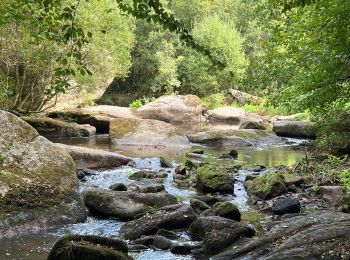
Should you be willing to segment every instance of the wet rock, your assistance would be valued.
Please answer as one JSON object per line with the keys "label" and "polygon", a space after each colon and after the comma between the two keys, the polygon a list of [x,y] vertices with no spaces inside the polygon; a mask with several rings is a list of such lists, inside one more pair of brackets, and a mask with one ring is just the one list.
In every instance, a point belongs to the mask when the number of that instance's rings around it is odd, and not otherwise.
{"label": "wet rock", "polygon": [[241,246],[233,248],[212,258],[215,260],[241,259],[248,256],[252,259],[282,260],[287,259],[347,259],[349,256],[349,251],[344,249],[348,248],[350,239],[350,215],[345,213],[322,211],[307,215],[293,217],[285,219],[261,238]]}
{"label": "wet rock", "polygon": [[108,188],[114,191],[127,191],[127,188],[125,184],[121,183],[117,183],[113,184]]}
{"label": "wet rock", "polygon": [[315,138],[316,136],[316,130],[314,127],[314,123],[306,121],[274,121],[273,124],[273,132],[274,132],[279,136],[291,137],[310,138]]}
{"label": "wet rock", "polygon": [[203,159],[207,158],[207,156],[202,154],[192,153],[188,153],[187,152],[186,157],[196,159]]}
{"label": "wet rock", "polygon": [[339,186],[320,186],[319,189],[319,195],[324,199],[331,203],[335,206],[340,206],[343,195],[343,187]]}
{"label": "wet rock", "polygon": [[177,147],[190,148],[190,143],[187,137],[179,132],[173,125],[160,121],[147,119],[127,118],[116,118],[111,120],[110,125],[109,133],[111,140],[111,142],[114,147],[130,146],[135,146],[139,147],[141,146],[164,147]]}
{"label": "wet rock", "polygon": [[249,118],[244,121],[240,126],[239,129],[253,129],[266,130],[266,124],[263,119],[252,117],[254,118]]}
{"label": "wet rock", "polygon": [[191,198],[190,203],[191,206],[197,214],[200,214],[201,212],[210,208],[210,206],[206,203],[200,200],[193,198]]}
{"label": "wet rock", "polygon": [[182,165],[178,165],[175,170],[175,173],[179,175],[188,175],[186,166],[181,164]]}
{"label": "wet rock", "polygon": [[227,160],[231,160],[235,159],[235,158],[228,154],[224,154],[220,156],[219,159]]}
{"label": "wet rock", "polygon": [[143,236],[143,237],[136,239],[130,243],[134,244],[138,244],[143,245],[148,247],[149,246],[153,244],[154,236]]}
{"label": "wet rock", "polygon": [[20,117],[38,131],[42,135],[49,137],[87,137],[92,136],[96,134],[96,128],[88,124],[80,125],[76,123],[70,123],[54,119],[47,117]]}
{"label": "wet rock", "polygon": [[149,179],[160,178],[164,178],[168,175],[167,174],[161,171],[161,172],[150,171],[142,170],[137,172],[136,172],[129,175],[129,179],[137,180],[142,179]]}
{"label": "wet rock", "polygon": [[261,176],[245,183],[247,188],[247,191],[249,195],[253,195],[259,198],[264,200],[276,197],[281,194],[287,191],[284,181],[284,179],[283,175],[275,172],[271,172],[273,173],[268,173]]}
{"label": "wet rock", "polygon": [[83,147],[60,144],[56,143],[58,144],[54,145],[68,152],[72,156],[78,168],[88,168],[93,169],[118,167],[123,165],[127,165],[131,160],[131,159],[127,157],[117,153],[102,150]]}
{"label": "wet rock", "polygon": [[120,234],[127,239],[134,240],[138,238],[143,235],[147,235],[154,234],[160,229],[165,229],[170,230],[182,228],[186,228],[197,218],[193,210],[189,205],[183,204],[179,204],[177,205],[172,205],[164,207],[154,211],[153,214],[147,214],[140,218],[139,219],[128,222],[121,227]]}
{"label": "wet rock", "polygon": [[52,249],[49,254],[47,260],[63,260],[80,259],[93,260],[97,259],[106,260],[129,260],[134,259],[128,255],[128,248],[127,244],[123,241],[119,239],[115,239],[103,237],[93,236],[67,235],[63,237],[57,241]]}
{"label": "wet rock", "polygon": [[219,202],[215,204],[213,209],[216,215],[221,217],[230,219],[238,221],[241,221],[241,214],[238,208],[233,204],[229,202]]}
{"label": "wet rock", "polygon": [[130,251],[135,252],[139,252],[144,251],[150,249],[147,246],[135,244],[136,245],[128,245],[129,252]]}
{"label": "wet rock", "polygon": [[197,187],[200,191],[206,193],[215,192],[224,193],[222,194],[229,193],[233,193],[233,181],[229,174],[223,169],[217,168],[213,166],[207,165],[203,165],[197,169]]}
{"label": "wet rock", "polygon": [[85,168],[81,168],[76,170],[77,176],[80,179],[82,179],[87,176],[92,176],[97,174],[97,172],[93,170]]}
{"label": "wet rock", "polygon": [[205,154],[205,151],[202,149],[193,149],[192,148],[191,153],[203,155]]}
{"label": "wet rock", "polygon": [[199,248],[203,245],[202,244],[201,242],[194,241],[196,242],[175,243],[171,248],[170,251],[174,254],[178,254],[183,255],[190,254],[192,250],[194,250]]}
{"label": "wet rock", "polygon": [[161,167],[167,168],[171,168],[173,167],[173,163],[171,159],[161,156],[160,159],[160,163]]}
{"label": "wet rock", "polygon": [[237,158],[238,156],[238,151],[236,150],[231,150],[229,153],[229,155],[233,157],[233,158]]}
{"label": "wet rock", "polygon": [[1,128],[0,141],[0,229],[0,237],[11,236],[17,236],[29,230],[44,228],[57,224],[74,223],[86,220],[86,211],[81,197],[78,191],[78,180],[76,174],[76,167],[70,155],[65,151],[59,148],[54,144],[38,134],[36,130],[24,121],[10,113],[0,110],[0,124]]}
{"label": "wet rock", "polygon": [[132,183],[128,186],[130,190],[142,193],[155,193],[160,192],[165,190],[165,186],[163,184],[159,183],[154,183],[153,180],[150,180],[146,179],[144,180],[140,180],[134,183]]}
{"label": "wet rock", "polygon": [[251,237],[255,235],[255,230],[247,225],[233,220],[215,216],[216,217],[200,217],[190,225],[190,234],[192,239],[197,240],[203,240],[203,250],[208,253],[215,253],[219,252],[236,241],[243,237]]}
{"label": "wet rock", "polygon": [[167,250],[171,248],[173,244],[172,241],[167,238],[164,237],[159,235],[155,235],[153,239],[153,243],[152,245],[156,248],[163,250]]}
{"label": "wet rock", "polygon": [[207,195],[198,195],[193,198],[196,199],[197,199],[206,203],[209,205],[212,205],[222,200],[218,199],[220,198],[211,195],[205,194]]}
{"label": "wet rock", "polygon": [[281,198],[283,199],[278,199],[275,201],[274,202],[272,206],[272,212],[276,215],[283,215],[289,213],[299,213],[301,208],[299,200],[294,198]]}
{"label": "wet rock", "polygon": [[245,179],[245,182],[254,180],[255,179],[260,176],[258,175],[248,174]]}
{"label": "wet rock", "polygon": [[178,239],[179,237],[175,232],[163,229],[159,229],[156,234],[157,235],[165,237],[172,240]]}
{"label": "wet rock", "polygon": [[145,213],[156,208],[159,208],[166,205],[175,204],[177,201],[175,197],[169,194],[165,193],[141,193],[126,191],[123,192],[119,191],[104,190],[99,188],[91,188],[83,192],[84,200],[86,205],[91,211],[104,215],[116,217],[122,219],[128,220],[132,219],[137,215],[141,213]]}

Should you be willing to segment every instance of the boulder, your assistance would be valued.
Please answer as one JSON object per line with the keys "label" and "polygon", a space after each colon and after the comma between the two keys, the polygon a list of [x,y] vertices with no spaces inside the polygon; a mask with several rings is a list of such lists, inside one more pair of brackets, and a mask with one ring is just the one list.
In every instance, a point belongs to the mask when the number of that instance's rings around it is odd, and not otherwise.
{"label": "boulder", "polygon": [[67,152],[59,148],[45,138],[39,135],[37,131],[27,123],[21,119],[10,113],[0,110],[0,123],[1,127],[0,144],[0,238],[4,236],[11,236],[57,224],[72,223],[82,221],[86,219],[86,211],[82,200],[78,190],[78,180],[76,174],[76,168],[73,160]]}
{"label": "boulder", "polygon": [[251,237],[255,235],[255,230],[245,224],[232,220],[220,217],[214,216],[212,217],[200,217],[190,225],[190,234],[192,239],[197,240],[203,240],[203,250],[207,253],[217,253],[219,252],[236,241],[244,237]]}
{"label": "boulder", "polygon": [[78,168],[88,168],[93,169],[106,168],[110,168],[117,167],[128,164],[131,160],[131,159],[118,153],[112,152],[96,149],[78,146],[75,146],[60,144],[57,143],[56,146],[68,152],[72,156]]}
{"label": "boulder", "polygon": [[275,116],[270,119],[270,121],[302,121],[302,118],[307,118],[308,116],[308,114],[306,113],[299,113],[295,114],[286,116]]}
{"label": "boulder", "polygon": [[164,178],[168,175],[162,171],[156,172],[157,171],[141,170],[130,174],[128,178],[131,179],[135,180],[148,179]]}
{"label": "boulder", "polygon": [[[160,192],[165,190],[165,188],[164,184],[160,183],[157,183],[152,180],[147,180],[147,179],[145,180],[140,180],[136,182],[129,184],[129,186],[128,186],[130,190],[142,193],[155,193]],[[162,181],[163,183],[163,180]]]}
{"label": "boulder", "polygon": [[92,136],[96,134],[96,128],[90,125],[86,124],[80,125],[76,123],[70,123],[47,117],[20,117],[38,131],[42,135],[49,137],[87,137]]}
{"label": "boulder", "polygon": [[117,183],[113,184],[108,188],[114,191],[127,191],[128,188],[127,187],[124,183]]}
{"label": "boulder", "polygon": [[230,247],[225,251],[213,257],[214,260],[220,260],[243,259],[249,256],[249,259],[284,260],[285,259],[346,259],[349,257],[350,225],[350,215],[344,213],[329,211],[320,211],[307,215],[301,215],[285,219],[259,239],[253,240],[240,246]]}
{"label": "boulder", "polygon": [[289,213],[299,213],[301,208],[299,200],[295,198],[280,198],[282,199],[277,199],[277,200],[273,202],[272,208],[272,212],[276,215],[283,215]]}
{"label": "boulder", "polygon": [[231,219],[237,221],[241,221],[241,214],[238,208],[233,204],[229,202],[219,202],[215,204],[213,209],[215,214],[218,216],[225,218]]}
{"label": "boulder", "polygon": [[152,244],[155,248],[163,250],[167,250],[171,248],[173,244],[171,240],[165,237],[159,235],[155,235],[153,239],[153,244]]}
{"label": "boulder", "polygon": [[248,147],[256,145],[260,143],[269,143],[278,142],[281,140],[272,132],[264,130],[248,129],[237,129],[239,130],[231,129],[222,130],[212,129],[207,129],[209,130],[188,135],[188,139],[193,143],[201,143],[210,145],[221,146],[225,148],[240,147]]}
{"label": "boulder", "polygon": [[165,207],[155,210],[154,213],[146,214],[140,218],[126,223],[122,226],[120,231],[120,235],[126,239],[134,240],[144,235],[156,234],[159,229],[163,229],[172,230],[182,228],[186,228],[197,218],[193,210],[189,205],[183,204],[177,204],[175,205],[165,206]]}
{"label": "boulder", "polygon": [[173,245],[170,250],[173,254],[177,254],[184,255],[189,254],[193,251],[191,250],[199,249],[202,245],[202,243],[200,242],[194,241],[196,242],[182,242],[173,244]]}
{"label": "boulder", "polygon": [[143,119],[152,119],[161,121],[175,125],[183,124],[187,125],[196,124],[200,125],[202,112],[202,108],[200,99],[194,95],[187,95],[185,96],[177,95],[175,96],[163,96],[159,98],[154,101],[147,104],[140,109],[138,111]]}
{"label": "boulder", "polygon": [[123,240],[96,236],[68,235],[61,238],[55,243],[48,256],[47,260],[69,260],[76,259],[97,260],[95,259],[104,260],[132,260],[133,258],[128,255],[128,246]]}
{"label": "boulder", "polygon": [[190,204],[191,206],[197,214],[199,214],[203,211],[211,208],[210,207],[207,203],[206,203],[203,201],[193,198],[190,199]]}
{"label": "boulder", "polygon": [[83,195],[86,206],[93,212],[103,215],[116,217],[122,219],[128,220],[132,219],[139,214],[145,213],[155,208],[159,208],[168,205],[175,204],[177,201],[176,197],[166,193],[157,193],[153,194],[149,193],[138,193],[130,191],[116,191],[106,190],[98,188],[90,188],[83,192]]}
{"label": "boulder", "polygon": [[228,93],[232,98],[233,100],[237,102],[241,105],[248,104],[258,105],[263,103],[263,99],[257,96],[251,95],[251,94],[236,90],[232,89],[231,88],[228,92]]}
{"label": "boulder", "polygon": [[206,193],[214,192],[224,193],[222,194],[229,193],[233,194],[233,181],[229,174],[223,169],[222,169],[207,164],[202,166],[197,169],[197,174],[196,178],[197,182],[197,187],[200,191]]}
{"label": "boulder", "polygon": [[340,206],[343,195],[343,187],[341,186],[319,186],[319,195],[324,199],[331,203],[333,205],[337,207],[338,206]]}
{"label": "boulder", "polygon": [[161,156],[160,159],[160,163],[161,167],[167,168],[171,168],[173,167],[173,163],[172,160],[163,156]]}
{"label": "boulder", "polygon": [[274,132],[279,136],[289,137],[310,138],[316,138],[316,130],[314,126],[314,123],[306,121],[274,121],[273,124],[273,132]]}
{"label": "boulder", "polygon": [[176,240],[179,239],[179,235],[178,235],[173,231],[171,231],[163,229],[159,229],[156,234],[157,235],[165,237],[172,240]]}
{"label": "boulder", "polygon": [[273,198],[283,193],[287,190],[284,180],[284,176],[281,174],[273,172],[271,172],[258,177],[252,180],[246,181],[245,184],[249,195],[253,195],[259,198],[264,200]]}
{"label": "boulder", "polygon": [[146,119],[124,118],[118,118],[111,120],[109,132],[112,144],[115,146],[131,145],[132,146],[142,146],[165,147],[170,147],[174,146],[187,148],[191,147],[187,137],[181,134],[175,127],[170,124],[161,121]]}

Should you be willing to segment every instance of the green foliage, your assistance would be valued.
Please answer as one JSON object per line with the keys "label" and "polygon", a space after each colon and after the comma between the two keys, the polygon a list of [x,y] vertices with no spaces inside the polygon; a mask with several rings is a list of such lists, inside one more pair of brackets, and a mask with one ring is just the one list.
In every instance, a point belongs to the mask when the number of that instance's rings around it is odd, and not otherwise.
{"label": "green foliage", "polygon": [[220,107],[225,106],[225,98],[224,94],[220,93],[216,93],[218,94],[214,94],[204,97],[201,99],[202,103],[206,108],[211,109],[219,108]]}
{"label": "green foliage", "polygon": [[142,100],[138,99],[134,100],[130,105],[130,108],[134,109],[138,109],[142,107],[143,105]]}
{"label": "green foliage", "polygon": [[341,176],[341,180],[345,188],[350,190],[350,170],[345,170],[339,175]]}

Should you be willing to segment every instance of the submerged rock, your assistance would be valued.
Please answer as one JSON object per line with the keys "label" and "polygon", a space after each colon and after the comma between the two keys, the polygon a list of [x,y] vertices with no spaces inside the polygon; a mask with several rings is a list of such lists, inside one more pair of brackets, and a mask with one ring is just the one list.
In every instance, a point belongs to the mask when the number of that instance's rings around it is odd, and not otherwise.
{"label": "submerged rock", "polygon": [[72,223],[82,221],[86,219],[86,211],[82,200],[78,190],[78,180],[76,174],[76,167],[72,158],[67,152],[59,148],[45,138],[39,135],[37,131],[23,120],[10,113],[0,110],[0,123],[1,127],[0,144],[0,237],[5,236],[19,235],[29,230],[34,230],[57,224]]}
{"label": "submerged rock", "polygon": [[140,218],[126,223],[121,227],[120,234],[122,236],[126,239],[134,240],[144,235],[156,234],[159,229],[165,229],[170,230],[182,228],[186,228],[197,218],[193,210],[189,205],[183,204],[178,204],[164,207],[156,210],[152,213],[146,214]]}
{"label": "submerged rock", "polygon": [[272,212],[277,215],[283,215],[289,213],[299,213],[301,208],[299,200],[298,200],[294,198],[281,198],[283,199],[278,199],[273,203],[272,208]]}
{"label": "submerged rock", "polygon": [[118,167],[123,165],[127,165],[131,160],[131,159],[123,155],[113,152],[105,151],[103,150],[84,147],[67,145],[63,144],[55,144],[56,146],[61,148],[68,152],[72,156],[78,168],[88,168],[93,169]]}
{"label": "submerged rock", "polygon": [[284,180],[284,176],[281,174],[274,172],[270,173],[268,173],[258,177],[252,180],[245,182],[246,187],[249,195],[253,195],[259,198],[264,200],[273,198],[283,193],[287,190]]}
{"label": "submerged rock", "polygon": [[200,217],[190,225],[190,234],[192,239],[197,240],[203,240],[203,250],[208,253],[215,253],[219,252],[236,241],[244,237],[251,237],[255,235],[255,230],[247,225],[233,220],[215,216],[211,217]]}
{"label": "submerged rock", "polygon": [[158,208],[168,205],[175,204],[178,200],[173,196],[166,193],[140,193],[128,191],[116,191],[106,190],[98,188],[91,188],[83,192],[84,201],[86,205],[91,211],[104,215],[116,217],[122,219],[128,220],[132,219],[136,216],[141,213],[145,213]]}
{"label": "submerged rock", "polygon": [[270,260],[299,259],[346,259],[350,256],[349,252],[350,236],[350,215],[343,213],[322,211],[307,215],[292,217],[284,220],[261,238],[237,247],[232,247],[217,256],[213,257],[214,260],[221,260],[242,259],[246,258],[251,259],[265,259]]}
{"label": "submerged rock", "polygon": [[222,169],[207,164],[202,166],[197,169],[197,188],[201,191],[206,193],[215,192],[224,193],[222,194],[229,193],[233,193],[233,181],[229,174],[223,169]]}
{"label": "submerged rock", "polygon": [[57,241],[52,249],[49,254],[47,260],[71,260],[76,259],[97,260],[132,260],[133,258],[128,255],[128,246],[123,240],[96,236],[88,236],[72,235],[68,235],[63,237]]}
{"label": "submerged rock", "polygon": [[314,123],[306,121],[274,121],[273,124],[273,131],[279,136],[291,137],[310,138],[316,138],[316,130],[314,127]]}

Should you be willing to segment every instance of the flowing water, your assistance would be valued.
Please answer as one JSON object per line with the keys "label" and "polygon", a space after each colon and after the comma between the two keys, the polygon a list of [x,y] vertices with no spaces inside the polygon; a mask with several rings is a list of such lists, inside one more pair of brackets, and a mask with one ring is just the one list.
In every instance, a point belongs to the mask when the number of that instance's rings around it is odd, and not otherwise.
{"label": "flowing water", "polygon": [[[99,219],[89,215],[87,222],[61,226],[37,233],[5,240],[0,240],[0,259],[16,259],[37,260],[46,259],[48,253],[55,241],[60,237],[68,233],[87,235],[96,235],[112,237],[117,237],[120,228],[123,223],[120,220],[111,218],[105,219]],[[298,146],[303,140],[281,138],[279,141],[273,144],[262,144],[257,147],[242,148],[238,149],[239,156],[236,161],[228,160],[219,160],[220,155],[228,151],[217,147],[210,147],[194,145],[206,151],[208,158],[203,160],[213,160],[227,166],[238,164],[244,165],[251,164],[266,165],[264,166],[273,167],[281,165],[291,165],[305,156],[304,150]],[[96,186],[107,189],[112,184],[119,182],[127,184],[134,182],[128,178],[129,174],[137,171],[141,169],[149,169],[155,171],[161,170],[159,156],[159,151],[148,151],[145,149],[131,149],[130,148],[122,151],[117,151],[133,158],[134,163],[129,166],[123,166],[116,169],[101,171],[96,175],[87,177],[86,182],[83,182],[80,189],[83,190],[92,186]],[[248,214],[252,211],[247,202],[248,198],[245,190],[243,186],[243,181],[250,170],[240,170],[236,177],[234,196],[226,198],[234,203],[240,208],[241,212]],[[108,136],[100,136],[93,138],[61,139],[53,141],[74,145],[78,145],[108,150],[112,150],[109,145],[109,141]],[[150,250],[129,253],[136,259],[143,260],[194,259],[190,256],[175,255],[167,251]],[[173,168],[166,168],[162,170],[167,172],[168,176],[165,182],[165,187],[167,192],[176,196],[181,199],[184,203],[189,203],[189,198],[197,193],[193,190],[179,189],[172,185],[174,170]],[[171,156],[177,162],[183,155],[182,151],[162,151],[162,155]],[[182,232],[181,235],[184,241],[188,239],[187,233]]]}

